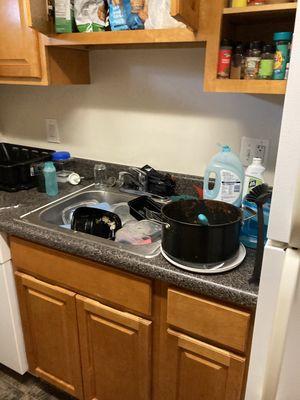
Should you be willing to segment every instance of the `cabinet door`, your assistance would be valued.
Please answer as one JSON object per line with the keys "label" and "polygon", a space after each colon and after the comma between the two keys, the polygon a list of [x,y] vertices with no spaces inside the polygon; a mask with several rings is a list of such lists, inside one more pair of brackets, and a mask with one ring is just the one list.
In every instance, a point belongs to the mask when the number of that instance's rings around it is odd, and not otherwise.
{"label": "cabinet door", "polygon": [[1,24],[0,37],[0,77],[33,78],[40,78],[41,74],[40,55],[39,50],[38,33],[27,26],[27,17],[26,0],[0,0],[0,20]]}
{"label": "cabinet door", "polygon": [[36,375],[78,398],[82,398],[82,385],[76,312],[75,293],[45,283],[22,273],[16,272],[16,279],[27,355],[30,372]]}
{"label": "cabinet door", "polygon": [[200,9],[200,0],[171,0],[171,15],[178,20],[184,23],[195,31],[198,31],[199,27]]}
{"label": "cabinet door", "polygon": [[81,352],[84,391],[85,399],[90,400],[117,400],[121,399],[150,400],[151,353],[150,355],[151,322],[125,312],[119,311],[78,295],[77,300],[77,307]]}
{"label": "cabinet door", "polygon": [[194,400],[198,399],[205,400],[239,400],[241,397],[245,364],[245,359],[237,356],[229,352],[220,349],[172,330],[168,329],[172,350],[172,357],[169,358],[171,375],[173,373],[173,384],[169,385],[170,391],[173,392],[170,398],[178,400]]}

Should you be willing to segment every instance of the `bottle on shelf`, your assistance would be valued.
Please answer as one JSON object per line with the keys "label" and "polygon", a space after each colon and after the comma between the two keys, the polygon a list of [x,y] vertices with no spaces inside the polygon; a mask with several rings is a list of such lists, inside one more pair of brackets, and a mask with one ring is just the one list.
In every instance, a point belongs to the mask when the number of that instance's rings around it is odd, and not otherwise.
{"label": "bottle on shelf", "polygon": [[227,39],[223,39],[221,42],[219,53],[218,67],[217,72],[217,77],[221,79],[228,79],[230,75],[230,69],[232,53],[232,43],[231,41]]}
{"label": "bottle on shelf", "polygon": [[243,79],[244,73],[244,48],[243,43],[239,42],[235,44],[234,50],[232,55],[231,64],[230,75],[230,79]]}
{"label": "bottle on shelf", "polygon": [[232,0],[231,5],[231,7],[246,7],[247,5],[247,0]]}
{"label": "bottle on shelf", "polygon": [[249,48],[247,51],[245,58],[245,66],[244,79],[249,80],[258,78],[259,69],[261,58],[261,42],[259,41],[252,41],[254,42],[250,42]]}
{"label": "bottle on shelf", "polygon": [[274,56],[275,50],[274,45],[270,44],[265,44],[262,49],[261,59],[259,67],[258,78],[258,79],[267,80],[271,80],[273,75],[274,61]]}
{"label": "bottle on shelf", "polygon": [[276,32],[273,37],[276,47],[275,60],[273,74],[273,80],[285,80],[286,70],[287,64],[289,60],[289,55],[291,46],[292,36],[293,36],[292,32]]}

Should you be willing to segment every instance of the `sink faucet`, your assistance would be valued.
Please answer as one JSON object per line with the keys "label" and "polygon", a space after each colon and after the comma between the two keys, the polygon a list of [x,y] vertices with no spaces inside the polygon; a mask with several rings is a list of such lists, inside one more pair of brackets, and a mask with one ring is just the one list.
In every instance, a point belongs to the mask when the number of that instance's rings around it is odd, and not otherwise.
{"label": "sink faucet", "polygon": [[122,171],[120,172],[118,177],[119,187],[122,191],[126,191],[126,183],[132,183],[136,186],[138,191],[145,192],[147,192],[148,185],[147,178],[147,173],[144,171],[140,169],[135,167],[131,167],[128,171]]}

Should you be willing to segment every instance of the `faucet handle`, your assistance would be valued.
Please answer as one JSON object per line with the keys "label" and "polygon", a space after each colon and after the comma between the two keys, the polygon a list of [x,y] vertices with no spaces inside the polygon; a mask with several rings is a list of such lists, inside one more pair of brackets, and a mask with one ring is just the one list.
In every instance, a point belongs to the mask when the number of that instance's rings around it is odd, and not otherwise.
{"label": "faucet handle", "polygon": [[144,191],[147,191],[148,185],[148,177],[146,172],[139,168],[135,167],[130,167],[130,170],[133,171],[138,174],[138,180],[142,187],[143,192]]}

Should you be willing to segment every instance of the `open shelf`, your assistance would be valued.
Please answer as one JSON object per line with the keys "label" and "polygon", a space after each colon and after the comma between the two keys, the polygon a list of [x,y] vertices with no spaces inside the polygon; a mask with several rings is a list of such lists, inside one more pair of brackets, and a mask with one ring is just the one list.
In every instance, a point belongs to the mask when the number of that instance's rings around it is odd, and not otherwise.
{"label": "open shelf", "polygon": [[287,12],[285,13],[294,12],[297,8],[297,2],[292,2],[290,3],[285,3],[273,4],[257,6],[237,7],[224,8],[223,13],[224,14],[236,15],[237,14],[263,13],[268,12]]}
{"label": "open shelf", "polygon": [[223,79],[215,79],[210,85],[210,91],[219,92],[235,93],[264,94],[280,94],[284,95],[286,91],[287,80],[276,81],[272,80],[245,80]]}
{"label": "open shelf", "polygon": [[227,22],[238,24],[248,24],[254,21],[257,23],[266,23],[283,19],[287,19],[295,16],[297,7],[297,3],[283,3],[281,4],[274,4],[259,6],[251,6],[239,8],[225,8],[223,11],[223,15]]}
{"label": "open shelf", "polygon": [[123,46],[161,44],[175,44],[200,43],[203,39],[200,33],[196,33],[189,29],[185,28],[177,28],[175,29],[165,29],[116,31],[81,33],[55,34],[49,36],[45,44],[48,46],[114,46],[121,45]]}

